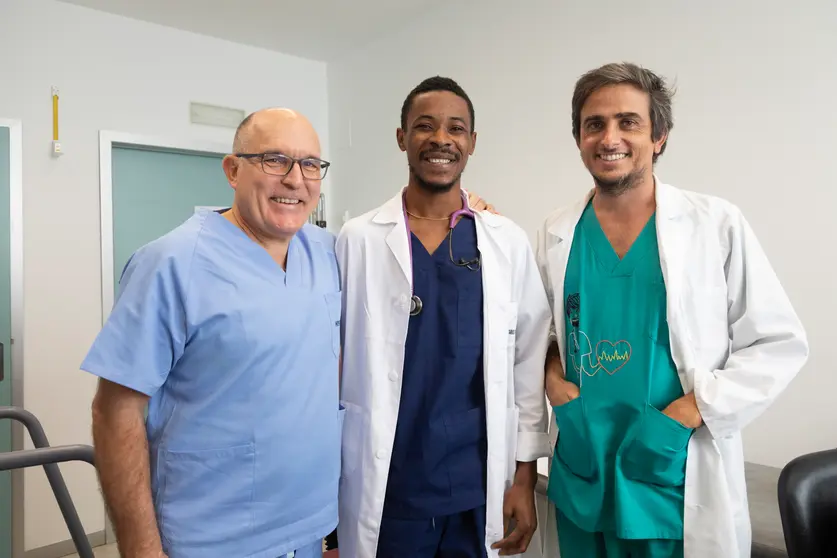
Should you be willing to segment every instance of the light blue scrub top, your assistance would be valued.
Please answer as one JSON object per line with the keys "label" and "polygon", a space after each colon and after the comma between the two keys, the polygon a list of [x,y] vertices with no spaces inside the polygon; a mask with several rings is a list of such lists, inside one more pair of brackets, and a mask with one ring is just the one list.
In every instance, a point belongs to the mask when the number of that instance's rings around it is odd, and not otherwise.
{"label": "light blue scrub top", "polygon": [[217,212],[202,212],[171,232],[137,251],[125,267],[113,310],[83,363],[81,369],[150,396],[147,422],[153,499],[164,546],[169,558],[257,557],[275,558],[325,536],[337,526],[341,417],[338,408],[338,360],[340,345],[341,296],[332,234],[308,224],[291,240],[285,273],[263,249]]}

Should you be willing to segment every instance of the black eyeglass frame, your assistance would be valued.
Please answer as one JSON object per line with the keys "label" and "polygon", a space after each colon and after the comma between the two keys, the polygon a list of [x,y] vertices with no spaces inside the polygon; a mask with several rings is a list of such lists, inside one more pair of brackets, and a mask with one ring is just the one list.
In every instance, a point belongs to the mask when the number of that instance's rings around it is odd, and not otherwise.
{"label": "black eyeglass frame", "polygon": [[[322,175],[318,178],[314,178],[308,177],[302,172],[303,177],[308,180],[322,180],[324,179],[331,164],[330,162],[314,157],[294,158],[281,152],[266,152],[264,153],[234,153],[236,157],[247,159],[249,160],[258,159],[262,170],[266,174],[277,176],[287,176],[293,169],[295,165],[300,164],[305,161],[310,161],[318,163],[322,170]],[[265,171],[264,160],[266,156],[279,156],[284,157],[290,160],[291,164],[287,172],[283,173]]]}

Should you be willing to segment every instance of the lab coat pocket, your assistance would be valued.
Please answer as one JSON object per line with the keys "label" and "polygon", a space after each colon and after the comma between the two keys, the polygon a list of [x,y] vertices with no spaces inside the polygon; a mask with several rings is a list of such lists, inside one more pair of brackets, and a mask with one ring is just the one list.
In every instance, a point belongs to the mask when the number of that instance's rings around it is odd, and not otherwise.
{"label": "lab coat pocket", "polygon": [[573,474],[587,480],[595,480],[598,470],[592,449],[584,405],[583,397],[580,396],[562,405],[553,407],[556,417],[556,422],[558,426],[557,457]]}
{"label": "lab coat pocket", "polygon": [[491,343],[496,345],[499,348],[513,348],[515,344],[518,315],[518,303],[507,301],[493,301],[489,300],[488,307],[488,315],[489,317],[488,328],[491,335]]}
{"label": "lab coat pocket", "polygon": [[[204,546],[224,543],[252,529],[254,488],[255,446],[252,443],[228,448],[192,451],[161,451],[163,473],[161,477],[162,489],[159,505],[161,533],[174,549]],[[225,510],[220,516],[217,510]]]}
{"label": "lab coat pocket", "polygon": [[636,428],[634,436],[629,442],[621,457],[622,471],[626,478],[648,484],[672,487],[684,485],[685,479],[685,470],[688,444],[693,431],[648,404],[640,423]]}
{"label": "lab coat pocket", "polygon": [[339,290],[338,292],[326,293],[325,298],[328,309],[329,317],[329,325],[331,332],[331,336],[332,348],[335,356],[339,358],[341,345],[341,327],[342,305],[342,294]]}

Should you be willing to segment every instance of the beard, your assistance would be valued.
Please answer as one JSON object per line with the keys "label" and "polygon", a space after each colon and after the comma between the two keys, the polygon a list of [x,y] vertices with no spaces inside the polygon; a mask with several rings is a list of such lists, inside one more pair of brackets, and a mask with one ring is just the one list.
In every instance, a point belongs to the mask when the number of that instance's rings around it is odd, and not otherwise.
{"label": "beard", "polygon": [[412,165],[409,165],[409,170],[415,181],[416,185],[426,192],[433,194],[440,194],[448,192],[460,181],[462,175],[462,171],[454,177],[453,181],[444,183],[434,182],[428,181],[422,177]]}
{"label": "beard", "polygon": [[633,170],[626,174],[616,179],[606,179],[593,175],[594,181],[596,185],[604,194],[615,197],[623,194],[641,183],[645,173],[645,168],[641,167]]}

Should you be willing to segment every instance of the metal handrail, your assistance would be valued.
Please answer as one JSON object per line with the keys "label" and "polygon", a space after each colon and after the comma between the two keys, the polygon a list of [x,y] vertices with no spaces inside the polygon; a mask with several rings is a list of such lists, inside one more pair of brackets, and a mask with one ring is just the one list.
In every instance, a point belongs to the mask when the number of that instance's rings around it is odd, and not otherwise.
{"label": "metal handrail", "polygon": [[33,414],[21,408],[0,406],[0,419],[10,419],[21,423],[25,426],[36,449],[0,453],[0,471],[38,466],[43,466],[46,475],[80,558],[94,558],[93,551],[57,463],[71,461],[84,461],[95,466],[93,447],[78,445],[50,447],[42,425]]}

